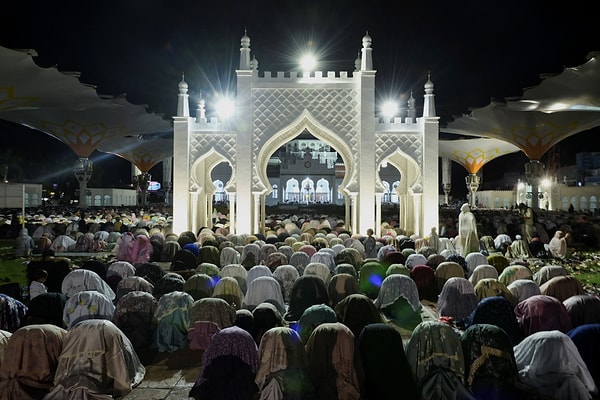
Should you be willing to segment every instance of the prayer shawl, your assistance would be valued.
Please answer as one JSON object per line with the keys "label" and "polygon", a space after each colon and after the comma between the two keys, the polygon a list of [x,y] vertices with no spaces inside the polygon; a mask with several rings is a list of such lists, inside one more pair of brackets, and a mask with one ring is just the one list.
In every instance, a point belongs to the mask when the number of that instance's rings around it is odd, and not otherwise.
{"label": "prayer shawl", "polygon": [[576,346],[570,338],[563,332],[554,330],[536,332],[525,338],[521,343],[514,347],[514,353],[521,380],[541,394],[551,399],[564,399],[575,400],[592,399],[591,393],[597,393],[597,388],[591,375]]}
{"label": "prayer shawl", "polygon": [[565,306],[561,301],[553,297],[544,295],[536,295],[528,298],[517,304],[514,309],[518,321],[525,335],[527,336],[540,331],[558,330],[564,333],[568,332],[572,327],[570,318]]}
{"label": "prayer shawl", "polygon": [[128,393],[143,380],[146,371],[139,359],[131,343],[124,333],[109,320],[86,320],[76,325],[66,333],[54,379],[54,387],[43,399],[48,400],[63,400],[68,398],[87,399],[111,399]]}

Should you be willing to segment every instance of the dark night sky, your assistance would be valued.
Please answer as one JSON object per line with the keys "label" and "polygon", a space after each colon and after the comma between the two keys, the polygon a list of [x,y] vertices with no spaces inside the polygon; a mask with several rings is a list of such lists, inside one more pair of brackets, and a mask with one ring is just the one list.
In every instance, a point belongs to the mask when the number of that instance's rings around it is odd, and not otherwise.
{"label": "dark night sky", "polygon": [[[583,64],[589,51],[600,50],[600,32],[591,9],[569,4],[544,1],[521,1],[485,2],[478,0],[459,1],[347,2],[321,0],[296,2],[277,0],[243,1],[165,1],[117,0],[86,2],[79,1],[43,2],[26,0],[11,3],[8,10],[4,10],[0,27],[0,45],[9,48],[33,48],[38,52],[37,63],[42,66],[56,65],[62,71],[81,71],[81,82],[96,85],[100,94],[117,95],[125,92],[130,103],[149,105],[151,111],[162,113],[168,118],[175,113],[177,86],[184,72],[193,99],[201,91],[208,104],[221,93],[235,90],[235,72],[239,59],[240,39],[246,28],[261,71],[288,71],[296,68],[296,55],[309,48],[319,55],[321,70],[351,71],[366,30],[373,39],[374,66],[377,71],[377,98],[382,99],[412,92],[420,105],[428,71],[435,85],[436,105],[442,124],[474,107],[484,107],[493,98],[520,96],[523,88],[538,85],[541,73],[560,73],[563,68]],[[33,146],[27,154],[60,154],[68,166],[76,158],[66,145],[44,134],[0,122],[5,139],[4,148],[14,148],[15,154]],[[574,152],[582,150],[596,132],[587,131],[561,143],[561,164],[572,163]],[[105,162],[106,179],[129,179],[128,163],[110,155]],[[39,160],[33,156],[31,164],[38,168]],[[109,168],[126,172],[122,176]]]}

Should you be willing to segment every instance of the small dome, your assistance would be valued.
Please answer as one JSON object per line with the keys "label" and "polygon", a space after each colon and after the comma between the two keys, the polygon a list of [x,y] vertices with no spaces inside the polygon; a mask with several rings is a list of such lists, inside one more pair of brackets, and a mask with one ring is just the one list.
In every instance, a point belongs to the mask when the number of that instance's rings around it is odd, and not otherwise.
{"label": "small dome", "polygon": [[424,84],[425,89],[433,89],[434,87],[433,81],[432,83],[431,80],[428,80],[425,84],[425,86]]}
{"label": "small dome", "polygon": [[367,31],[365,35],[362,39],[363,47],[370,47],[372,43],[372,39],[369,35]]}
{"label": "small dome", "polygon": [[180,90],[181,91],[187,91],[188,87],[188,84],[185,82],[184,77],[182,74],[182,80],[179,82],[178,87]]}
{"label": "small dome", "polygon": [[241,39],[241,43],[242,47],[246,48],[250,46],[250,39],[245,32]]}

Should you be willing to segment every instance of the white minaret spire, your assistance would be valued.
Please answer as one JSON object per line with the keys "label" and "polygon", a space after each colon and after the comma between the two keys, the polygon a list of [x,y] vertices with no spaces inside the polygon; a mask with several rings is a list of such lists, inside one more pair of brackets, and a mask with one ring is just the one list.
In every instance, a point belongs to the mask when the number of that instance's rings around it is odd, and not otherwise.
{"label": "white minaret spire", "polygon": [[423,117],[435,117],[436,115],[434,96],[433,91],[434,93],[434,85],[430,78],[430,72],[428,72],[428,79],[424,86],[425,93],[424,98],[424,104]]}
{"label": "white minaret spire", "polygon": [[182,79],[178,86],[179,90],[177,108],[177,112],[176,116],[186,117],[190,116],[189,108],[189,104],[188,85],[184,79],[184,75],[182,72]]}
{"label": "white minaret spire", "polygon": [[241,39],[240,58],[239,70],[251,70],[250,51],[250,39],[247,35],[247,32],[245,28],[244,33]]}
{"label": "white minaret spire", "polygon": [[372,40],[367,31],[365,35],[362,39],[362,48],[361,67],[361,71],[373,71],[372,54],[372,47],[371,49]]}

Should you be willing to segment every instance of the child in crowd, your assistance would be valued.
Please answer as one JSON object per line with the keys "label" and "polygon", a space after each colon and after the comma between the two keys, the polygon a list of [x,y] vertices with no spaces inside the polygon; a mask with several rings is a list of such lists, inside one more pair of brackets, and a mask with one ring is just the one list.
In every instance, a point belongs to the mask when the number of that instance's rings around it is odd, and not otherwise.
{"label": "child in crowd", "polygon": [[44,284],[48,276],[47,271],[42,269],[37,269],[33,271],[32,281],[29,287],[29,299],[31,300],[37,296],[41,294],[47,293],[47,288]]}

